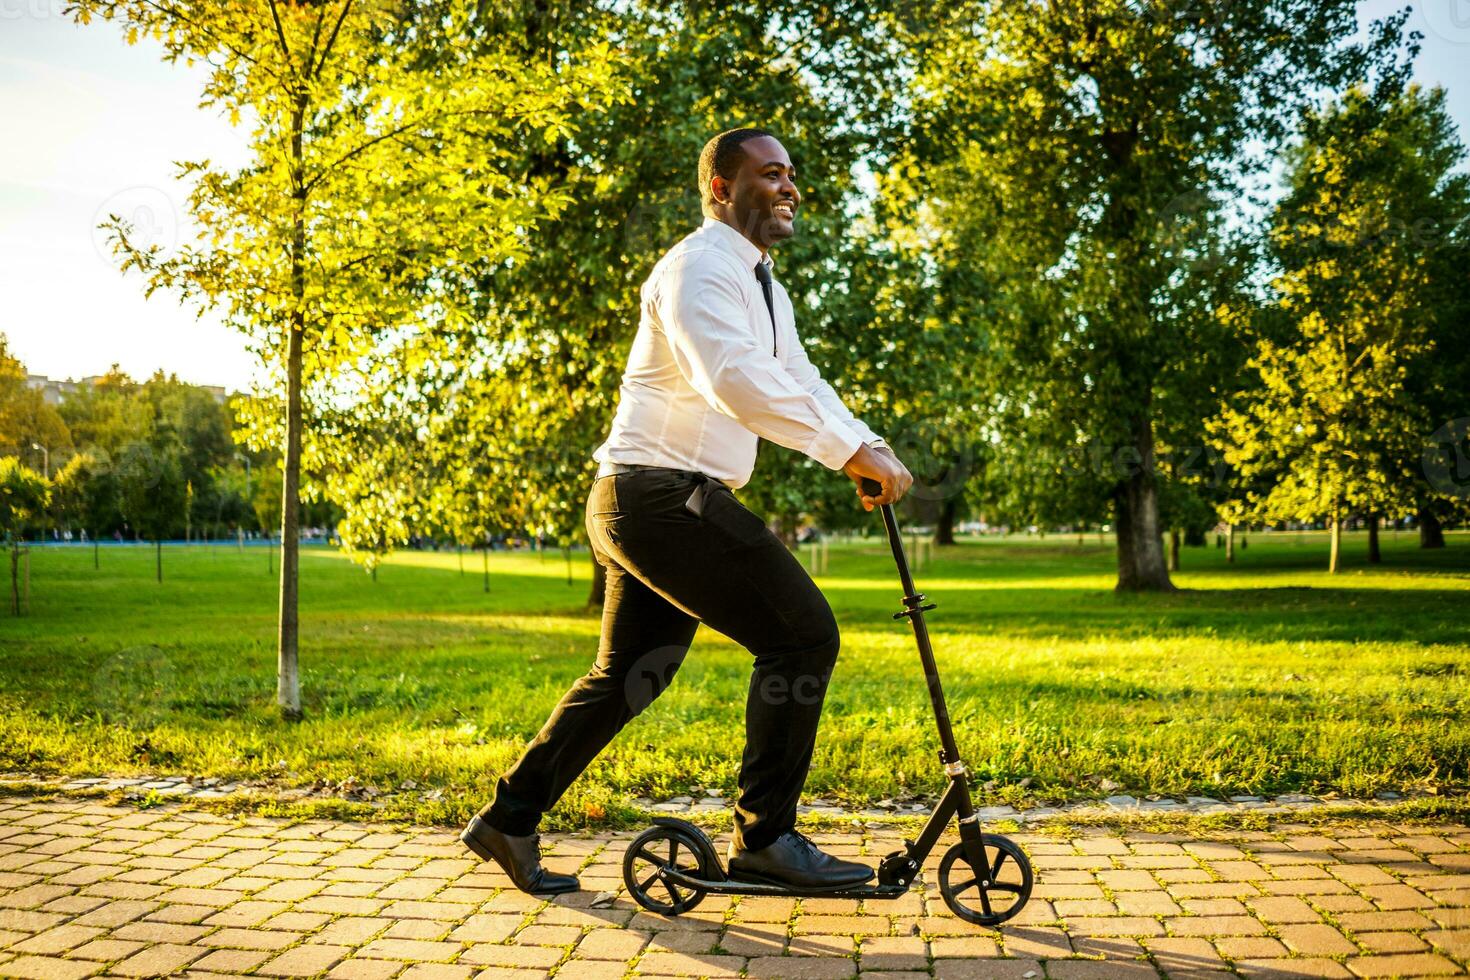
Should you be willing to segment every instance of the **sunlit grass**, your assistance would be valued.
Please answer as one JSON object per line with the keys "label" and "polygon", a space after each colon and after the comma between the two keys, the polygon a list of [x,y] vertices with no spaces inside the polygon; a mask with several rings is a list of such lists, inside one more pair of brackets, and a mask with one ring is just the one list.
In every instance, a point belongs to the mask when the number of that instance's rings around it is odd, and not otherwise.
{"label": "sunlit grass", "polygon": [[[1233,567],[1217,548],[1186,549],[1175,596],[1120,596],[1113,593],[1112,546],[1095,535],[962,542],[916,573],[920,589],[940,605],[929,620],[962,750],[991,801],[1042,802],[1097,795],[1102,779],[1135,794],[1326,792],[1360,795],[1421,784],[1451,790],[1469,779],[1470,541],[1457,533],[1443,552],[1420,552],[1411,536],[1384,535],[1385,565],[1366,566],[1362,536],[1349,536],[1345,571],[1326,575],[1324,535],[1254,535]],[[496,777],[535,732],[564,688],[589,665],[597,645],[599,615],[583,608],[591,572],[584,551],[567,564],[560,553],[492,555],[490,593],[482,592],[481,555],[426,552],[401,553],[380,569],[377,582],[335,553],[314,548],[303,556],[301,664],[305,722],[286,725],[275,713],[275,584],[264,549],[165,549],[165,583],[154,583],[151,549],[104,548],[96,571],[90,550],[36,550],[32,557],[32,616],[0,620],[0,766],[76,775],[164,771],[306,783],[350,778],[385,787],[409,779],[446,790],[433,815],[465,818],[489,799]],[[858,805],[939,788],[933,724],[908,626],[890,619],[900,595],[886,543],[876,538],[831,546],[829,575],[818,577],[843,627],[843,649],[828,700],[807,795]],[[579,824],[636,796],[671,796],[707,787],[734,794],[749,655],[719,635],[703,629],[670,691],[630,725],[573,788],[556,815],[558,825]]]}

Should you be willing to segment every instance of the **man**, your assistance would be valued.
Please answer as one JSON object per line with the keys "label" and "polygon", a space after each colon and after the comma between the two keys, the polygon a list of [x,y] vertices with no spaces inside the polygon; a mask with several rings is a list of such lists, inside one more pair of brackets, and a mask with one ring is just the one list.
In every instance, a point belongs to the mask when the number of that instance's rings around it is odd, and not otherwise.
{"label": "man", "polygon": [[[853,479],[866,509],[901,499],[913,478],[880,438],[852,415],[808,360],[795,329],[793,303],[771,274],[770,246],[793,235],[799,200],[795,169],[781,143],[765,131],[737,128],[710,139],[698,161],[704,224],[665,253],[641,288],[642,318],[632,346],[609,436],[593,455],[600,467],[586,506],[586,527],[596,560],[607,569],[600,648],[594,666],[572,686],[517,763],[498,782],[496,795],[460,836],[477,855],[497,862],[523,891],[545,895],[577,889],[577,879],[541,867],[536,830],[540,818],[621,728],[667,686],[702,622],[750,649],[755,663],[746,706],[746,736],[728,865],[732,878],[820,889],[849,887],[870,879],[871,868],[827,855],[794,829],[798,800],[809,768],[823,699],[840,644],[831,608],[801,565],[774,534],[730,493],[750,479],[759,436],[804,453]],[[864,477],[882,484],[880,495],[863,495]]]}

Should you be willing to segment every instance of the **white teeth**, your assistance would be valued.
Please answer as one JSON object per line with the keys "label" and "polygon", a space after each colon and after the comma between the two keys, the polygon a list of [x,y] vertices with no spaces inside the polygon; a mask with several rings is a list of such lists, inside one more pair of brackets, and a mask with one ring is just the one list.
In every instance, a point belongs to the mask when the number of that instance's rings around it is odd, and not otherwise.
{"label": "white teeth", "polygon": [[783,204],[779,204],[773,209],[777,212],[784,215],[789,218],[794,217],[794,209],[789,205]]}

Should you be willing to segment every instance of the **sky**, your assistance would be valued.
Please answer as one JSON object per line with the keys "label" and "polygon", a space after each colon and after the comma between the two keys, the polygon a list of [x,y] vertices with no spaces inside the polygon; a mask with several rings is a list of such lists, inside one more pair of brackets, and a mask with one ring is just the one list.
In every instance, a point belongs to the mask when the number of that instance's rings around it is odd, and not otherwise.
{"label": "sky", "polygon": [[[160,47],[148,41],[128,47],[116,26],[98,20],[83,28],[62,15],[63,0],[0,0],[0,330],[31,373],[73,379],[103,373],[115,364],[139,379],[160,369],[195,383],[247,389],[255,371],[241,335],[161,292],[145,300],[143,278],[136,272],[123,276],[95,225],[111,212],[129,216],[147,239],[172,247],[193,236],[184,206],[188,187],[174,179],[175,161],[207,158],[224,166],[244,164],[246,132],[197,104],[204,72],[162,62]],[[1470,0],[1424,0],[1409,20],[1425,37],[1416,72],[1421,83],[1443,85],[1463,139],[1470,139]],[[1401,0],[1361,0],[1360,23],[1401,8]]]}

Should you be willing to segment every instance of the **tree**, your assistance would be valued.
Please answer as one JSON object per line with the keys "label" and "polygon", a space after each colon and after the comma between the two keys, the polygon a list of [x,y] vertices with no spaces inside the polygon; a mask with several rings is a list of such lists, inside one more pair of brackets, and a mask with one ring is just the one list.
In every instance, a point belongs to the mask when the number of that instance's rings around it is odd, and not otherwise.
{"label": "tree", "polygon": [[0,528],[10,552],[11,606],[12,615],[21,615],[21,598],[19,572],[21,540],[28,525],[43,515],[49,502],[50,481],[21,464],[15,457],[0,457]]}
{"label": "tree", "polygon": [[1436,359],[1435,339],[1464,329],[1460,322],[1436,328],[1447,312],[1446,287],[1463,273],[1445,244],[1461,234],[1470,215],[1470,180],[1457,170],[1465,155],[1444,108],[1444,94],[1410,87],[1397,92],[1356,88],[1303,122],[1303,142],[1289,153],[1289,190],[1273,215],[1270,240],[1279,274],[1274,284],[1289,333],[1260,339],[1249,367],[1261,381],[1224,410],[1218,427],[1228,460],[1248,478],[1264,468],[1282,473],[1258,503],[1267,519],[1327,520],[1331,533],[1329,572],[1338,571],[1341,524],[1350,513],[1361,513],[1371,521],[1415,508],[1426,494],[1419,468],[1424,434],[1434,429],[1425,407],[1429,392],[1410,389],[1407,379],[1430,376],[1425,366]]}
{"label": "tree", "polygon": [[1195,358],[1228,338],[1215,318],[1190,313],[1189,298],[1210,291],[1212,238],[1193,231],[1218,227],[1223,205],[1270,162],[1257,148],[1276,146],[1289,130],[1292,109],[1318,87],[1356,77],[1397,48],[1403,16],[1378,25],[1361,47],[1345,44],[1356,31],[1356,5],[1348,0],[1024,0],[1002,3],[974,2],[941,6],[909,27],[916,74],[911,167],[926,182],[934,227],[946,243],[935,251],[968,282],[973,298],[967,328],[988,335],[987,353],[1004,382],[992,398],[1003,442],[1028,455],[1041,439],[1065,457],[1075,448],[1101,465],[1079,472],[1063,494],[1111,502],[1117,531],[1119,589],[1172,590],[1161,544],[1159,452],[1166,430],[1195,430],[1204,420],[1167,414],[1200,411],[1198,401],[1172,397],[1196,384]]}
{"label": "tree", "polygon": [[[619,96],[608,84],[613,51],[600,42],[559,61],[526,61],[490,43],[471,53],[469,43],[485,26],[485,5],[467,1],[441,5],[439,20],[415,25],[413,3],[379,0],[308,3],[283,0],[163,5],[145,0],[79,0],[70,8],[82,22],[97,14],[124,22],[130,41],[144,35],[160,41],[167,61],[203,59],[211,70],[202,102],[251,124],[251,163],[233,172],[202,162],[183,165],[181,175],[195,182],[187,205],[202,234],[172,254],[133,245],[124,220],[109,222],[125,269],[137,268],[148,277],[148,291],[175,289],[188,302],[222,311],[225,321],[246,333],[268,369],[281,417],[252,419],[256,445],[277,444],[283,457],[277,701],[284,718],[301,717],[298,672],[298,546],[302,477],[352,455],[355,448],[312,438],[313,412],[353,393],[338,383],[355,368],[412,337],[430,334],[467,319],[462,282],[467,270],[498,266],[524,254],[542,219],[567,203],[551,178],[505,170],[501,161],[523,143],[554,142],[573,131],[573,116]],[[440,33],[450,56],[424,71],[409,57],[420,37],[416,30]]]}
{"label": "tree", "polygon": [[120,511],[138,535],[155,542],[156,578],[161,585],[163,579],[162,552],[161,543],[181,521],[185,508],[188,482],[184,474],[184,466],[179,445],[166,434],[155,442],[139,442],[132,445],[126,455],[116,462]]}
{"label": "tree", "polygon": [[[697,152],[714,132],[748,122],[776,129],[816,189],[803,206],[802,232],[778,253],[782,279],[794,298],[815,360],[824,334],[842,348],[857,325],[832,315],[849,267],[842,261],[854,185],[852,171],[870,141],[850,121],[850,108],[885,77],[854,66],[872,63],[871,51],[839,63],[833,52],[865,44],[862,5],[850,5],[857,20],[842,20],[825,4],[734,3],[715,9],[676,2],[642,2],[616,5],[505,5],[498,10],[499,27],[484,37],[530,60],[557,60],[599,36],[616,36],[624,55],[621,76],[638,97],[580,120],[576,136],[526,148],[516,166],[556,181],[570,199],[533,250],[520,261],[486,267],[473,292],[478,311],[447,344],[424,342],[403,359],[407,377],[389,374],[371,386],[383,399],[362,414],[378,420],[411,390],[418,423],[398,431],[408,442],[381,452],[415,463],[392,474],[404,487],[383,489],[370,453],[360,480],[345,472],[332,482],[334,492],[359,488],[370,497],[362,507],[381,510],[386,497],[418,508],[420,487],[431,490],[433,511],[423,516],[434,527],[482,527],[484,514],[565,545],[582,537],[582,505],[593,470],[591,453],[608,429],[622,367],[639,318],[638,288],[659,254],[702,221],[693,173]],[[794,503],[811,497],[795,468],[783,473],[779,496]],[[754,480],[746,500],[761,508],[772,485]],[[824,86],[850,74],[854,82],[834,97]],[[593,602],[600,601],[600,566],[594,565]],[[436,17],[435,4],[420,7],[423,18]]]}
{"label": "tree", "polygon": [[55,407],[47,403],[42,392],[28,386],[26,369],[9,351],[6,336],[0,332],[0,455],[14,455],[34,459],[44,465],[55,457],[55,465],[59,468],[62,459],[72,446],[71,434]]}

